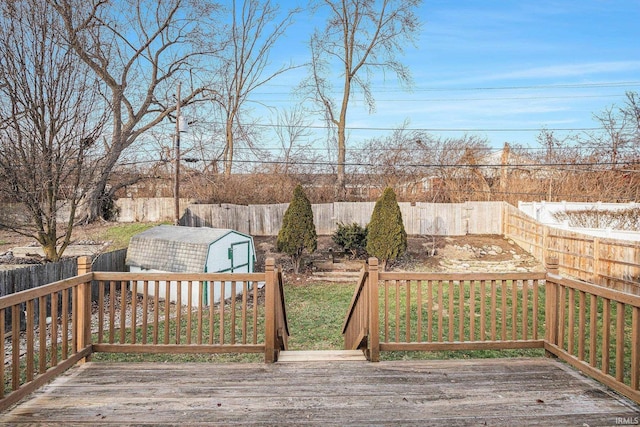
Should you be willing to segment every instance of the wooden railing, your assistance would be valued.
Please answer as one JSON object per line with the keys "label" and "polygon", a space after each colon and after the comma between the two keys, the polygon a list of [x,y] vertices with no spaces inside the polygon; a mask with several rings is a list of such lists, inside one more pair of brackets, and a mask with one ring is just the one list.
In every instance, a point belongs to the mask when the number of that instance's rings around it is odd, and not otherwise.
{"label": "wooden railing", "polygon": [[[377,335],[372,336],[369,332],[373,322],[377,329],[377,304],[373,304],[371,300],[372,295],[369,284],[369,264],[363,268],[360,275],[342,330],[345,342],[345,349],[351,350],[362,349],[369,360],[378,361],[379,357],[378,346],[376,342],[370,343],[369,339],[376,339]],[[373,258],[368,261],[373,267],[373,271],[377,273],[377,259]],[[375,351],[372,355],[372,349]]]}
{"label": "wooden railing", "polygon": [[268,283],[272,283],[274,286],[267,286],[265,296],[266,311],[265,330],[265,362],[272,363],[277,361],[280,350],[286,350],[289,332],[284,293],[284,285],[282,272],[274,268],[274,260],[270,258],[266,260],[265,269],[265,277]]}
{"label": "wooden railing", "polygon": [[544,286],[540,283],[545,277],[544,273],[470,274],[408,273],[381,273],[379,286],[382,309],[380,351],[409,350],[464,350],[542,348],[544,335]]}
{"label": "wooden railing", "polygon": [[56,282],[40,287],[16,293],[0,298],[0,325],[5,325],[5,320],[10,319],[10,327],[0,327],[0,354],[3,358],[0,368],[0,410],[8,407],[78,362],[83,360],[92,353],[92,346],[89,340],[90,298],[91,273],[86,273],[88,266],[88,258],[82,258],[78,266],[80,274],[76,277]]}
{"label": "wooden railing", "polygon": [[[284,302],[282,275],[272,259],[267,260],[264,273],[224,274],[91,272],[89,258],[79,258],[79,276],[0,298],[0,326],[10,317],[10,328],[0,328],[0,352],[6,359],[0,365],[0,377],[3,381],[0,390],[0,410],[8,407],[78,362],[83,362],[94,352],[135,353],[264,353],[266,362],[276,362],[280,350],[285,349],[289,333]],[[92,289],[97,298],[91,301]]]}
{"label": "wooden railing", "polygon": [[379,272],[377,260],[372,258],[357,287],[343,327],[346,349],[362,348],[372,362],[379,360],[379,351],[492,350],[542,348],[639,403],[640,401],[640,297],[588,283],[558,276],[557,261],[548,262],[549,273],[461,274]]}
{"label": "wooden railing", "polygon": [[558,275],[557,269],[551,269],[547,277],[547,297],[546,301],[547,325],[545,347],[548,351],[580,370],[639,403],[640,400],[640,297],[577,280],[564,278]]}

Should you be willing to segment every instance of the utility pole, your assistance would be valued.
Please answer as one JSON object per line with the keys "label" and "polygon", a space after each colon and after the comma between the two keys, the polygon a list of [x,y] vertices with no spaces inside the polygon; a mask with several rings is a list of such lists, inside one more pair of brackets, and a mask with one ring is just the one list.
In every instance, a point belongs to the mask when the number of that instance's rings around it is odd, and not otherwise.
{"label": "utility pole", "polygon": [[174,225],[178,226],[180,218],[180,208],[179,185],[180,157],[180,104],[181,84],[179,81],[177,88],[176,120],[176,130],[174,147],[175,149],[175,165],[174,188],[174,208],[175,212]]}

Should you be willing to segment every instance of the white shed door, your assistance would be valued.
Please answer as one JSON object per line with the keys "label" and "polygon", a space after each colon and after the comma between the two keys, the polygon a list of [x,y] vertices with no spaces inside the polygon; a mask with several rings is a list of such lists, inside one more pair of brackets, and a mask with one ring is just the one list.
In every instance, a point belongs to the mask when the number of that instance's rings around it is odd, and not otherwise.
{"label": "white shed door", "polygon": [[250,244],[249,240],[244,242],[231,243],[231,272],[249,272],[250,262]]}

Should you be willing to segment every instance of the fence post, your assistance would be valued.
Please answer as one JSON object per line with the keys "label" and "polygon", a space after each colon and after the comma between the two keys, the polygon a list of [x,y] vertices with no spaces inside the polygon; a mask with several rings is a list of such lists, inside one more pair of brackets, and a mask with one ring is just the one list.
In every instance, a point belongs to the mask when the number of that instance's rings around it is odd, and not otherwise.
{"label": "fence post", "polygon": [[[79,352],[91,344],[91,279],[79,285],[78,290],[77,307],[73,308],[77,317],[76,343],[77,347],[74,351]],[[84,256],[78,258],[78,276],[91,273],[91,258]],[[89,361],[89,356],[80,360],[79,365]]]}
{"label": "fence post", "polygon": [[541,252],[541,259],[543,260],[547,260],[549,256],[548,246],[549,242],[549,227],[545,225],[543,225],[542,245]]}
{"label": "fence post", "polygon": [[369,360],[372,362],[379,362],[380,358],[379,357],[380,350],[379,345],[379,290],[378,285],[379,275],[378,258],[372,257],[368,259],[369,267],[368,284],[367,282],[369,299],[368,303],[369,309],[369,337],[368,341],[369,351]]}
{"label": "fence post", "polygon": [[600,238],[594,236],[593,251],[593,262],[592,269],[593,267],[592,275],[592,279],[593,283],[597,285],[601,285],[600,280]]}
{"label": "fence post", "polygon": [[276,360],[276,309],[276,281],[275,262],[274,258],[267,258],[265,262],[265,363],[274,363]]}
{"label": "fence post", "polygon": [[[552,279],[555,277],[559,277],[559,272],[558,259],[550,256],[546,261],[547,276],[545,284],[545,324],[546,328],[545,335],[545,339],[549,344],[558,345],[558,310],[560,286]],[[546,351],[547,356],[553,356],[550,352]]]}

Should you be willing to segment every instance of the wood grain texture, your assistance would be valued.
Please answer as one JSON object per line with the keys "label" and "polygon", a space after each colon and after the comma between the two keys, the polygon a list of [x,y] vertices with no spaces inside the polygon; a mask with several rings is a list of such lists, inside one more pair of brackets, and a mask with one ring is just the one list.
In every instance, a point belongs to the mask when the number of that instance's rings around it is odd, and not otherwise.
{"label": "wood grain texture", "polygon": [[73,369],[10,410],[0,415],[0,424],[19,425],[228,425],[439,425],[498,425],[616,425],[616,417],[640,417],[640,407],[621,397],[556,360],[540,358],[536,359],[516,359],[368,362],[317,362],[262,364],[196,364],[88,363]]}

